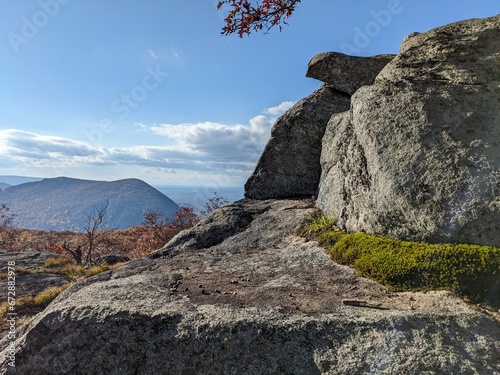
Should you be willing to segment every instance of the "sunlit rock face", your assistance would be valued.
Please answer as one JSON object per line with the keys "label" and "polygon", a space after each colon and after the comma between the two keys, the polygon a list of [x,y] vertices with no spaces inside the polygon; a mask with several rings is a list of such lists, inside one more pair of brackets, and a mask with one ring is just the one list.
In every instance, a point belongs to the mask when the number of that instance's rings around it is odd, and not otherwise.
{"label": "sunlit rock face", "polygon": [[339,224],[348,231],[363,231],[406,239],[440,242],[455,242],[500,245],[500,16],[470,20],[448,25],[420,34],[413,34],[405,39],[398,55],[378,75],[373,85],[362,87],[352,96],[350,111],[331,117],[324,136],[321,159],[322,175],[319,189],[318,204],[326,213],[339,219]]}
{"label": "sunlit rock face", "polygon": [[308,65],[307,77],[318,79],[324,83],[319,89],[290,108],[273,126],[271,136],[255,169],[245,186],[245,197],[256,199],[265,199],[316,196],[321,174],[320,158],[322,145],[322,139],[329,120],[333,114],[347,111],[350,106],[350,97],[358,88],[372,83],[379,72],[395,55],[381,55],[370,57],[355,57],[333,52],[327,52],[315,56]]}
{"label": "sunlit rock face", "polygon": [[323,86],[306,98],[298,102],[276,121],[272,129],[271,136],[261,156],[253,173],[245,185],[245,197],[256,199],[264,199],[312,196],[316,194],[321,174],[320,157],[322,140],[326,126],[332,114],[349,110],[350,97],[333,89],[327,85]]}

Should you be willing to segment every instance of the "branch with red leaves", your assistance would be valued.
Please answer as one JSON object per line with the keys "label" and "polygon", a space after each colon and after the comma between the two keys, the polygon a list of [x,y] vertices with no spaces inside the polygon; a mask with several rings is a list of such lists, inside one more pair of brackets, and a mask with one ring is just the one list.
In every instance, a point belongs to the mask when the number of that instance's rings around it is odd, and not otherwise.
{"label": "branch with red leaves", "polygon": [[298,6],[301,0],[257,0],[255,3],[248,0],[223,0],[218,3],[218,9],[226,5],[231,8],[228,15],[225,19],[226,24],[221,31],[221,35],[227,35],[237,33],[241,39],[245,34],[249,35],[253,31],[258,31],[265,30],[267,33],[272,27],[277,26],[281,32],[283,24],[287,24],[286,20],[291,16]]}

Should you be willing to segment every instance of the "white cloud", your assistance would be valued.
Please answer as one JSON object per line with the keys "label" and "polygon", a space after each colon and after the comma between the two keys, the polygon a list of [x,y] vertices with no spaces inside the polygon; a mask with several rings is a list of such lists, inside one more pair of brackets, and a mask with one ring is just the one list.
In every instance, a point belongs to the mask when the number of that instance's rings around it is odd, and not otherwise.
{"label": "white cloud", "polygon": [[200,153],[204,155],[209,154],[217,159],[217,154],[224,154],[224,159],[238,160],[242,158],[248,161],[249,152],[253,154],[252,160],[256,160],[261,153],[263,148],[269,137],[272,126],[279,116],[292,106],[294,102],[283,102],[277,106],[266,109],[263,113],[250,119],[248,125],[244,125],[240,124],[232,125],[210,122],[194,123],[172,124],[162,124],[151,126],[150,129],[153,133],[174,140],[186,150]]}
{"label": "white cloud", "polygon": [[88,145],[82,142],[55,136],[47,136],[14,129],[0,130],[0,155],[7,155],[39,160],[42,159],[65,158],[79,157],[92,158],[98,157],[104,153],[102,149]]}
{"label": "white cloud", "polygon": [[267,109],[263,113],[250,119],[247,124],[230,125],[212,122],[148,125],[141,123],[134,124],[141,135],[157,135],[165,138],[165,145],[136,145],[125,147],[105,147],[61,137],[43,135],[14,129],[0,130],[0,156],[3,162],[8,161],[20,166],[52,167],[61,170],[65,168],[93,168],[104,166],[112,168],[120,166],[134,166],[142,168],[159,168],[170,171],[181,170],[210,175],[237,175],[242,179],[252,171],[270,135],[271,128],[277,117],[294,103],[284,102],[277,106]]}
{"label": "white cloud", "polygon": [[153,58],[157,58],[157,56],[155,52],[151,49],[148,50],[149,55]]}
{"label": "white cloud", "polygon": [[280,116],[287,110],[292,107],[295,103],[291,101],[285,101],[283,102],[277,106],[269,108],[265,112],[274,116]]}
{"label": "white cloud", "polygon": [[149,127],[152,133],[163,136],[174,142],[186,152],[203,156],[205,160],[221,162],[243,162],[248,163],[257,161],[270,135],[271,128],[279,115],[292,106],[294,102],[284,102],[277,106],[267,109],[261,114],[250,119],[247,125],[238,124],[232,125],[211,122],[172,124],[160,124]]}
{"label": "white cloud", "polygon": [[[270,132],[250,125],[227,125],[209,122],[204,123],[170,124],[164,124],[152,126],[151,130],[154,134],[163,136],[174,142],[180,149],[193,155],[198,155],[201,160],[207,160],[221,162],[229,161],[236,162],[241,162],[256,161]],[[255,127],[259,131],[253,131]]]}

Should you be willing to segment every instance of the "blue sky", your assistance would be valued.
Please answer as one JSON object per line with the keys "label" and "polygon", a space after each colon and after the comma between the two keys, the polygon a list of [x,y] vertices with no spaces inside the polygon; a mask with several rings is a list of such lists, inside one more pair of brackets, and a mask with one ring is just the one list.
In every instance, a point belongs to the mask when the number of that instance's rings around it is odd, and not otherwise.
{"label": "blue sky", "polygon": [[282,31],[273,30],[267,35],[260,33],[243,38],[220,36],[224,11],[216,11],[217,0],[0,0],[0,175],[10,174],[43,177],[64,176],[103,180],[113,180],[131,177],[140,178],[152,184],[187,185],[242,185],[249,176],[269,136],[272,124],[287,108],[319,87],[320,82],[304,77],[308,61],[319,52],[336,51],[362,56],[397,52],[404,37],[414,31],[423,31],[452,22],[469,18],[493,16],[500,13],[500,2],[496,0],[369,0],[364,1],[304,0]]}

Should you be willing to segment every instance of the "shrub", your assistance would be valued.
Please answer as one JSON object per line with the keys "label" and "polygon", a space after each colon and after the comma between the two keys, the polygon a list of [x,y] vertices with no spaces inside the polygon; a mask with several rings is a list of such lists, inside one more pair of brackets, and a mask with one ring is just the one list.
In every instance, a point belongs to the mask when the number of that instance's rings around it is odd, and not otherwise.
{"label": "shrub", "polygon": [[213,196],[204,204],[202,209],[200,213],[201,218],[205,218],[212,214],[214,211],[230,203],[229,202],[225,197],[224,197],[220,195],[216,192],[214,192]]}
{"label": "shrub", "polygon": [[329,232],[339,232],[340,230],[336,227],[337,220],[333,218],[330,218],[324,215],[318,210],[311,216],[311,220],[301,233],[307,235],[311,235],[316,234],[320,232],[322,233]]}
{"label": "shrub", "polygon": [[197,224],[200,220],[200,216],[195,213],[193,208],[187,207],[181,207],[178,211],[167,218],[164,218],[164,214],[161,212],[148,212],[143,215],[144,219],[141,227],[142,232],[139,238],[138,243],[141,251],[145,254],[149,253],[160,248],[170,241],[173,237],[183,230],[190,228]]}
{"label": "shrub", "polygon": [[472,302],[486,302],[495,306],[500,305],[500,248],[496,247],[464,244],[431,244],[398,240],[391,238],[369,235],[365,233],[354,233],[350,234],[341,232],[337,229],[332,230],[330,221],[323,219],[323,224],[317,220],[313,220],[305,229],[314,233],[321,244],[326,247],[328,252],[333,260],[341,264],[353,266],[361,276],[369,277],[396,291],[443,289],[452,291]]}

